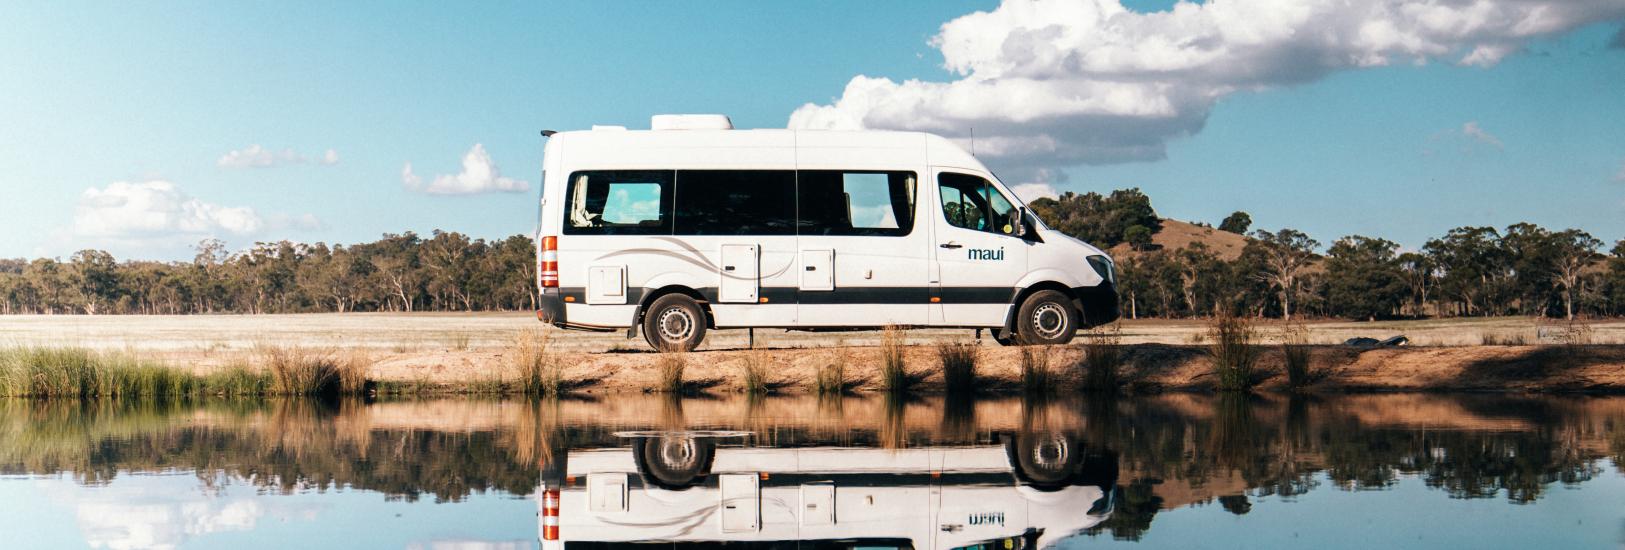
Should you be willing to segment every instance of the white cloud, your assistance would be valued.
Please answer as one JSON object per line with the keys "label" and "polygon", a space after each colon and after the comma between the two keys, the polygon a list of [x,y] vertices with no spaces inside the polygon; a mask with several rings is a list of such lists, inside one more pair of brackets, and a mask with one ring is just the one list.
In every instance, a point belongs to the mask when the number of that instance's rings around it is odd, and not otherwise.
{"label": "white cloud", "polygon": [[1059,191],[1052,185],[1048,183],[1024,183],[1013,186],[1010,190],[1026,203],[1041,198],[1055,198],[1059,197]]}
{"label": "white cloud", "polygon": [[[251,488],[226,487],[214,494],[201,494],[193,476],[119,476],[107,485],[95,487],[78,486],[73,480],[60,478],[39,481],[39,488],[53,504],[70,508],[86,544],[94,548],[126,549],[135,548],[177,548],[218,533],[253,531],[263,520],[272,523],[318,520],[324,505],[255,497]],[[243,478],[226,476],[224,482],[239,483]]]}
{"label": "white cloud", "polygon": [[74,216],[74,232],[76,236],[94,238],[123,238],[161,236],[175,234],[197,235],[224,234],[244,235],[257,232],[265,226],[265,221],[250,207],[229,207],[192,198],[167,181],[149,181],[139,183],[115,182],[102,189],[90,188],[82,193]]}
{"label": "white cloud", "polygon": [[944,55],[945,67],[958,78],[944,83],[857,75],[831,104],[805,104],[790,115],[789,127],[843,129],[865,128],[922,130],[964,140],[974,128],[977,153],[1019,180],[1028,179],[1010,169],[1019,166],[1039,168],[1084,164],[1163,159],[1167,140],[1200,132],[1215,102],[1233,93],[1307,83],[1341,70],[1442,59],[1465,65],[1490,66],[1523,47],[1531,39],[1559,34],[1592,22],[1625,18],[1625,4],[1615,0],[1321,0],[1253,2],[1215,0],[1202,4],[1182,2],[1165,12],[1130,12],[1117,0],[1007,0],[993,11],[972,13],[945,23],[930,43]]}
{"label": "white cloud", "polygon": [[521,192],[529,190],[529,184],[525,181],[504,177],[481,143],[476,143],[462,158],[462,171],[454,175],[438,175],[427,186],[423,186],[423,179],[414,173],[410,162],[406,163],[402,170],[402,183],[407,189],[431,194],[456,195],[492,192]]}
{"label": "white cloud", "polygon": [[317,163],[324,165],[335,165],[340,160],[335,149],[327,149],[321,156],[313,158],[302,155],[290,148],[285,148],[279,151],[266,148],[258,144],[253,144],[241,149],[227,152],[217,160],[217,167],[232,169],[270,167],[280,165]]}
{"label": "white cloud", "polygon": [[1498,149],[1504,149],[1502,141],[1497,137],[1480,127],[1476,121],[1469,121],[1463,125],[1460,131],[1466,137],[1482,143],[1490,145]]}

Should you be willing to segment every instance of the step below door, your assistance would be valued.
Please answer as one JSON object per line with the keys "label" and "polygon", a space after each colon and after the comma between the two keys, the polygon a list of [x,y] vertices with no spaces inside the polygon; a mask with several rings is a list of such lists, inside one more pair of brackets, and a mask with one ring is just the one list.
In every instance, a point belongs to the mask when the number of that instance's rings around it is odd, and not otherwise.
{"label": "step below door", "polygon": [[759,248],[753,244],[723,244],[721,248],[719,270],[720,280],[718,294],[719,303],[756,303],[758,299],[759,271]]}

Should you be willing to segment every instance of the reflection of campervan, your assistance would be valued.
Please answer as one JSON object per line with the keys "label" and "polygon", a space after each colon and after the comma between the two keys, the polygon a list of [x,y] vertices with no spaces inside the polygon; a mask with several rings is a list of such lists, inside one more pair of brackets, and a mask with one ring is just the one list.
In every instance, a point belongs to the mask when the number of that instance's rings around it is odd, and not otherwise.
{"label": "reflection of campervan", "polygon": [[995,548],[1041,548],[1102,522],[1109,513],[1117,466],[1114,454],[1086,448],[1080,439],[1059,433],[1017,435],[1000,445],[894,449],[823,447],[781,448],[717,447],[718,439],[673,432],[636,434],[630,448],[573,451],[544,478],[539,493],[540,538],[544,549],[592,548],[634,544],[723,542],[765,545],[798,542],[824,547],[957,548],[992,542]]}
{"label": "reflection of campervan", "polygon": [[1045,226],[978,160],[944,138],[924,133],[860,131],[737,130],[721,115],[659,115],[645,132],[616,127],[552,134],[545,148],[538,248],[539,318],[559,327],[584,330],[641,332],[654,348],[692,350],[701,343],[708,328],[771,328],[833,330],[905,326],[990,328],[999,343],[1063,344],[1080,328],[1111,322],[1119,316],[1113,263],[1103,251]]}

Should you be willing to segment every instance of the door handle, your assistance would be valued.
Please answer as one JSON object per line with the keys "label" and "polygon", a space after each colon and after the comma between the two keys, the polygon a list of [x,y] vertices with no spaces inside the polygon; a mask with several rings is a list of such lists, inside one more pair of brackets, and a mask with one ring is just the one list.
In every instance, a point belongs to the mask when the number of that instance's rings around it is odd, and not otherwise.
{"label": "door handle", "polygon": [[954,242],[950,242],[939,245],[941,248],[948,249],[957,249],[962,248],[962,245]]}
{"label": "door handle", "polygon": [[735,266],[724,266],[723,269],[725,271],[730,271],[730,272],[735,270]]}
{"label": "door handle", "polygon": [[816,271],[816,266],[812,266],[810,265],[805,267],[806,272],[807,271]]}

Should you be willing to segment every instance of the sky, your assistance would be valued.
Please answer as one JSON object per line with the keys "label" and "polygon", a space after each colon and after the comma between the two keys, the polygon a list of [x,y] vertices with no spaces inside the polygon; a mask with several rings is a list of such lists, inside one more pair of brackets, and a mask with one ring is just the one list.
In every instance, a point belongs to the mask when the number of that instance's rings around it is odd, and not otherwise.
{"label": "sky", "polygon": [[404,3],[49,3],[0,1],[0,257],[64,257],[84,248],[106,249],[121,259],[189,259],[198,240],[218,237],[237,250],[259,241],[360,242],[407,231],[455,230],[491,240],[534,230],[543,129],[583,129],[599,123],[643,127],[659,113],[724,113],[740,128],[864,128],[932,131],[968,145],[974,132],[978,156],[1025,197],[1140,187],[1163,216],[1215,224],[1233,210],[1249,211],[1258,229],[1297,228],[1327,243],[1350,233],[1386,237],[1412,249],[1456,226],[1531,223],[1583,229],[1612,244],[1625,232],[1625,0],[1218,1],[1201,4],[1119,0],[776,3]]}

